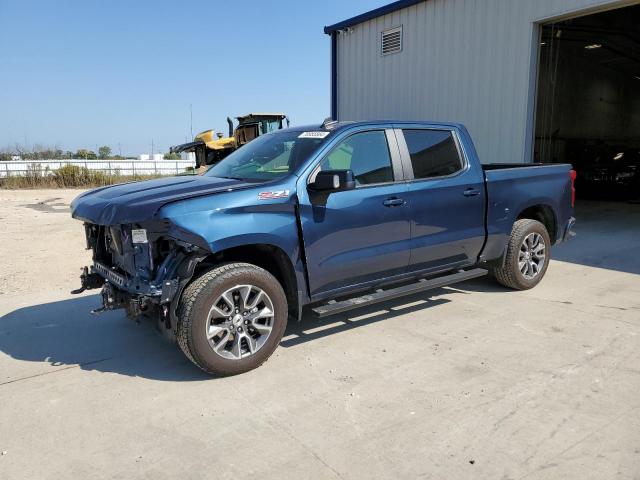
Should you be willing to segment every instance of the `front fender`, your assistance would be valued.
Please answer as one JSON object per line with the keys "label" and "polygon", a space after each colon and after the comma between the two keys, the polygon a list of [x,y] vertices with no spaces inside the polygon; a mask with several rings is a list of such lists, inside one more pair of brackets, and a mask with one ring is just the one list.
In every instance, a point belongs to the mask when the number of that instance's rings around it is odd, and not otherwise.
{"label": "front fender", "polygon": [[[159,217],[170,221],[178,230],[188,232],[206,242],[209,252],[214,253],[237,247],[255,245],[266,245],[276,247],[285,252],[294,268],[300,294],[306,295],[308,291],[306,283],[305,269],[300,245],[297,218],[297,199],[293,186],[286,184],[275,185],[271,184],[251,189],[189,199],[164,206],[159,212]],[[287,197],[271,198],[260,194],[266,192],[287,192]]]}
{"label": "front fender", "polygon": [[[176,228],[189,232],[203,239],[212,253],[239,246],[253,244],[268,244],[276,246],[288,253],[292,261],[299,255],[299,246],[296,222],[296,198],[286,186],[264,186],[242,191],[235,191],[209,196],[188,199],[172,203],[161,208],[158,216],[171,222]],[[261,199],[259,194],[266,190],[273,190],[287,193],[287,197],[266,199]]]}

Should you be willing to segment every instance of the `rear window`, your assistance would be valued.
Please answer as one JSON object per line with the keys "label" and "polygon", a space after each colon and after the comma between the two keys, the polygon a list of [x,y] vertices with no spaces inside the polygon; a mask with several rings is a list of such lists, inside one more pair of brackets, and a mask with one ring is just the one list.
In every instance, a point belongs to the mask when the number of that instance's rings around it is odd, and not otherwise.
{"label": "rear window", "polygon": [[455,141],[451,132],[446,130],[403,130],[405,139],[409,152],[415,179],[425,179],[451,175],[459,171],[464,167]]}

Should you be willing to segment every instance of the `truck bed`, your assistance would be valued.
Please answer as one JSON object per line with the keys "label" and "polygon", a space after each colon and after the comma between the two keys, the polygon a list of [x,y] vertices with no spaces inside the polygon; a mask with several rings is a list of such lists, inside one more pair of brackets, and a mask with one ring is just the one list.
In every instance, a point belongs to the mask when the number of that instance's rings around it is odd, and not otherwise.
{"label": "truck bed", "polygon": [[510,234],[513,223],[524,210],[533,205],[545,205],[549,207],[549,214],[554,216],[555,231],[549,233],[554,243],[561,240],[565,227],[571,216],[571,180],[570,173],[573,167],[569,164],[535,164],[483,164],[487,197],[486,223],[487,233],[487,242],[483,254],[484,258],[496,258],[500,256]]}
{"label": "truck bed", "polygon": [[512,163],[491,163],[487,164],[482,164],[482,168],[486,171],[491,170],[497,170],[517,168],[524,168],[544,166],[548,166],[553,164],[535,163],[516,164]]}

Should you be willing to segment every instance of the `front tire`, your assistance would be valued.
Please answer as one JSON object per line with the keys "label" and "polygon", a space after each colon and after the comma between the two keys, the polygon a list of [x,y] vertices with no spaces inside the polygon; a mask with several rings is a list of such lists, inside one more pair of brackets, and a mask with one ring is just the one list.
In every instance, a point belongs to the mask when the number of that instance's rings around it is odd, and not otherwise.
{"label": "front tire", "polygon": [[192,362],[207,373],[223,376],[239,374],[256,368],[266,361],[277,347],[285,331],[288,315],[287,299],[282,287],[275,277],[262,268],[247,263],[231,263],[211,269],[192,282],[183,292],[178,309],[178,319],[176,335],[180,348]]}
{"label": "front tire", "polygon": [[529,219],[520,219],[514,223],[509,241],[502,264],[492,269],[493,276],[502,285],[512,289],[521,290],[531,289],[541,281],[545,274],[549,263],[551,242],[546,227],[538,221]]}

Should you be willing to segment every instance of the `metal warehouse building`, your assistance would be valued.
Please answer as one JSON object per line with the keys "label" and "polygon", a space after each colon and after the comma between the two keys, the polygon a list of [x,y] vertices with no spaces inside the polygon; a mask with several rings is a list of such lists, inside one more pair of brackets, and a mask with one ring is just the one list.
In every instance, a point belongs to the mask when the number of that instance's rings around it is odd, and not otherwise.
{"label": "metal warehouse building", "polygon": [[600,0],[402,0],[325,28],[332,41],[332,117],[341,120],[384,119],[404,119],[452,121],[465,123],[475,141],[481,160],[486,163],[551,162],[569,162],[586,165],[635,162],[640,150],[640,2]]}

